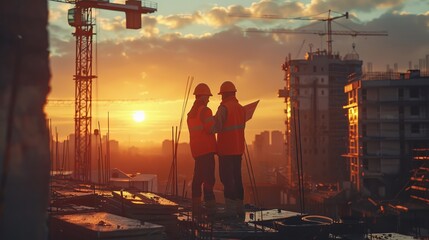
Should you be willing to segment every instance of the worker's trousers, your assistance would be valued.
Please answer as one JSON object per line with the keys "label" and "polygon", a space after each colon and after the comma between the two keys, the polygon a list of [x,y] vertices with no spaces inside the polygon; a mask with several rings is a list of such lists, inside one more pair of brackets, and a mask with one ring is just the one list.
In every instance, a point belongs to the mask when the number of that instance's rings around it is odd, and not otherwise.
{"label": "worker's trousers", "polygon": [[204,195],[204,201],[214,200],[215,198],[214,194],[213,189],[215,182],[215,166],[214,153],[209,153],[195,158],[194,172],[192,184],[192,198],[200,198],[202,195],[202,188]]}
{"label": "worker's trousers", "polygon": [[244,195],[244,191],[242,181],[241,165],[242,159],[242,155],[226,155],[224,156],[219,156],[219,173],[221,181],[224,187],[224,195],[225,199],[238,200],[243,200]]}

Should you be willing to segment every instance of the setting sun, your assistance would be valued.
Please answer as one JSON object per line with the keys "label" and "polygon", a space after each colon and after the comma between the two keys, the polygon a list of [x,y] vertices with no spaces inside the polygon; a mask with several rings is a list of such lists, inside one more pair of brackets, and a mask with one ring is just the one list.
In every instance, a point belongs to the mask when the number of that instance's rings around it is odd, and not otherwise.
{"label": "setting sun", "polygon": [[133,120],[136,122],[141,122],[145,120],[145,115],[144,111],[137,111],[135,112],[134,112],[133,116]]}

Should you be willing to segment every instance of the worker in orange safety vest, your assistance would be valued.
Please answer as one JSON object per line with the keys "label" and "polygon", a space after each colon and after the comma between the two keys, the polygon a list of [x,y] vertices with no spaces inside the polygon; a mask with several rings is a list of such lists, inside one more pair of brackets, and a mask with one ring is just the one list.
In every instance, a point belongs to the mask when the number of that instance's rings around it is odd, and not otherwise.
{"label": "worker in orange safety vest", "polygon": [[224,218],[228,220],[240,219],[244,220],[244,208],[243,203],[244,193],[241,170],[242,154],[244,153],[245,141],[244,137],[245,123],[245,111],[243,107],[236,98],[237,89],[231,81],[226,81],[221,85],[219,93],[222,97],[222,101],[215,115],[217,138],[217,154],[219,158],[219,173],[221,181],[224,187],[225,209]]}
{"label": "worker in orange safety vest", "polygon": [[[208,217],[213,217],[216,213],[216,204],[213,189],[215,182],[215,161],[214,156],[216,149],[216,140],[214,130],[215,124],[211,109],[207,105],[209,101],[209,97],[212,96],[210,89],[206,84],[201,83],[196,86],[194,91],[195,99],[193,106],[187,115],[187,121],[190,138],[190,146],[192,155],[195,161],[194,168],[194,173],[192,183],[192,212],[194,220],[199,220],[201,217],[201,210],[205,208]],[[203,207],[201,204],[202,193],[204,193],[204,202]]]}

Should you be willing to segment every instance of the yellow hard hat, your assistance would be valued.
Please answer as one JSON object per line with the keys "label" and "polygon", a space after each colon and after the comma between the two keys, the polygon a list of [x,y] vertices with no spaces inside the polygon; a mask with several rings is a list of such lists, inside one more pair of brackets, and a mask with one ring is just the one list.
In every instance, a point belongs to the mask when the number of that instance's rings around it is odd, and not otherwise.
{"label": "yellow hard hat", "polygon": [[220,90],[218,94],[220,94],[228,92],[235,92],[237,91],[235,86],[232,82],[228,81],[224,81],[226,82],[223,82],[220,88]]}
{"label": "yellow hard hat", "polygon": [[212,96],[210,89],[207,84],[201,83],[199,84],[195,87],[194,92],[193,94],[196,95],[201,95]]}

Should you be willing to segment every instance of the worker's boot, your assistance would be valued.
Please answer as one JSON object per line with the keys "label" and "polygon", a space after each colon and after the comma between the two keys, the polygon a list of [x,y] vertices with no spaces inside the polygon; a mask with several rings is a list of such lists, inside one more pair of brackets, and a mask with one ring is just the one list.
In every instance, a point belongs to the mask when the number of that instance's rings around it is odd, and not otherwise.
{"label": "worker's boot", "polygon": [[245,219],[245,212],[244,207],[243,200],[235,200],[236,213],[238,218],[240,221],[244,221]]}
{"label": "worker's boot", "polygon": [[225,209],[223,214],[222,215],[222,220],[229,221],[234,221],[236,218],[236,213],[235,200],[230,199],[226,198],[225,201]]}
{"label": "worker's boot", "polygon": [[217,212],[216,202],[214,199],[212,200],[205,201],[205,203],[204,205],[207,216],[209,220],[214,220]]}
{"label": "worker's boot", "polygon": [[192,221],[200,221],[201,219],[201,198],[192,198]]}

